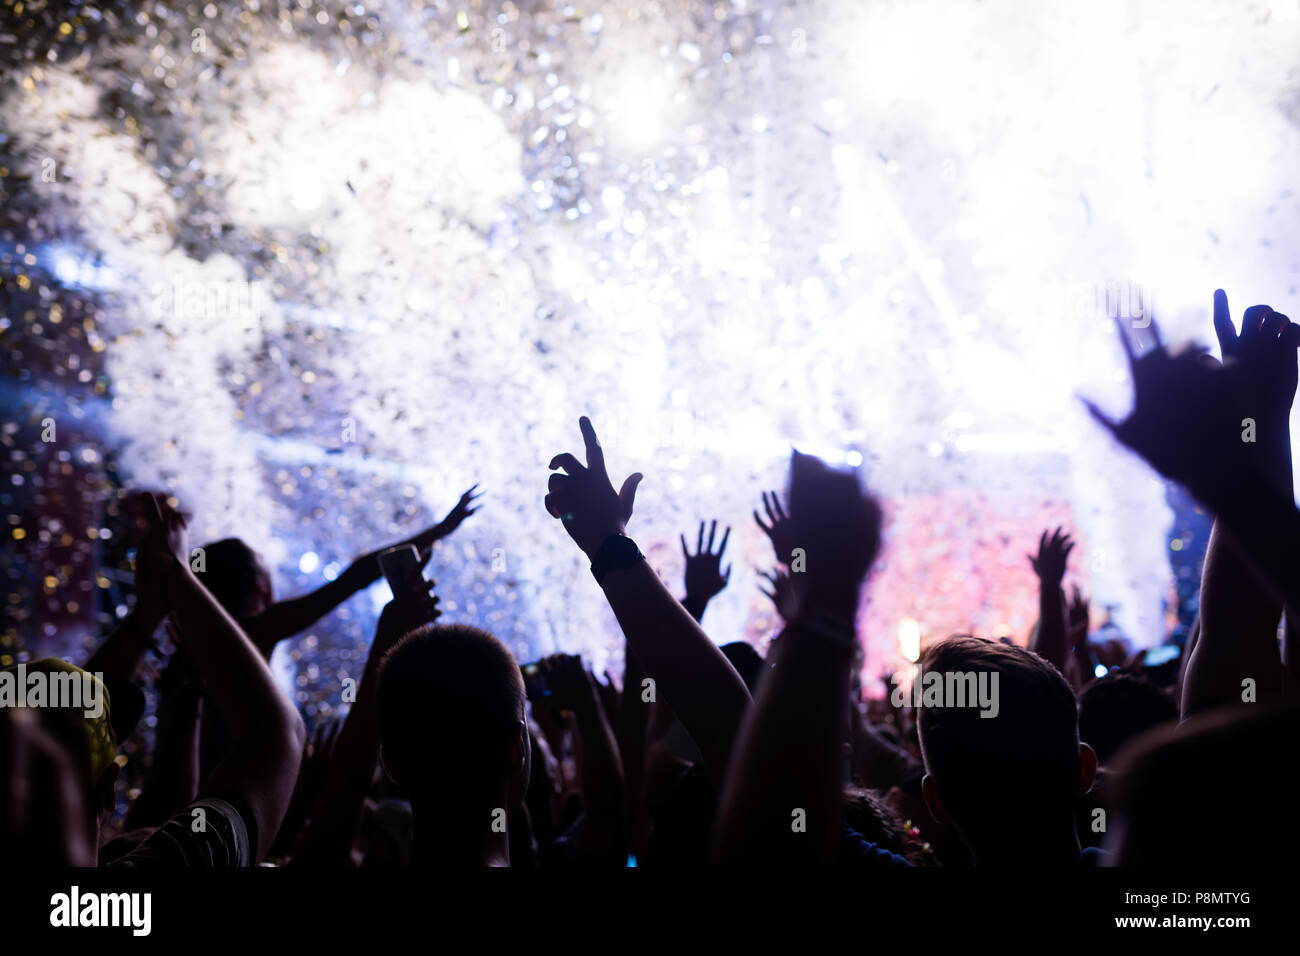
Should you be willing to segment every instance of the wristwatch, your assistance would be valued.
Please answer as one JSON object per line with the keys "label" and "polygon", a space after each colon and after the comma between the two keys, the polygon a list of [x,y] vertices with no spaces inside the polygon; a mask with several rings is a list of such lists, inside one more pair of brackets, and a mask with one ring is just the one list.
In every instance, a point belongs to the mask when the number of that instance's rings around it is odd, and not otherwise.
{"label": "wristwatch", "polygon": [[603,580],[610,572],[629,568],[646,559],[633,540],[621,532],[617,532],[608,536],[599,547],[592,558],[591,571],[598,584],[603,585]]}

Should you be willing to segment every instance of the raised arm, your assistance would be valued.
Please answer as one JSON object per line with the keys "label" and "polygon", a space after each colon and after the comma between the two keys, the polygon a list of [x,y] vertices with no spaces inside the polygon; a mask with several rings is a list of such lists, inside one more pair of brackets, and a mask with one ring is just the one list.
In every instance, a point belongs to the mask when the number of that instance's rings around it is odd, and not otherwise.
{"label": "raised arm", "polygon": [[613,733],[591,677],[584,669],[580,658],[570,655],[553,655],[545,661],[556,704],[573,714],[581,761],[581,785],[584,814],[580,838],[580,849],[584,859],[592,863],[626,867],[627,855],[624,826],[624,784],[622,767]]}
{"label": "raised arm", "polygon": [[293,866],[335,866],[346,865],[362,819],[366,797],[378,762],[381,743],[377,705],[378,670],[384,656],[404,635],[439,618],[438,599],[430,593],[434,584],[425,580],[417,567],[400,594],[394,596],[381,614],[357,692],[334,746],[326,774],[325,786],[311,813],[307,833],[292,859]]}
{"label": "raised arm", "polygon": [[856,620],[862,583],[879,549],[881,511],[874,500],[863,495],[855,475],[833,472],[816,459],[796,453],[792,461],[789,517],[793,546],[805,549],[806,569],[799,610],[783,633],[772,672],[765,675],[722,794],[714,858],[722,864],[786,862],[828,864],[834,861],[841,832],[841,788],[843,784],[843,748],[849,729],[849,700]]}
{"label": "raised arm", "polygon": [[1067,612],[1061,583],[1064,575],[1069,554],[1075,545],[1073,541],[1059,526],[1053,533],[1042,532],[1037,555],[1026,556],[1039,580],[1039,619],[1029,648],[1066,674],[1069,651]]}
{"label": "raised arm", "polygon": [[[277,643],[305,630],[352,596],[377,581],[381,575],[378,557],[385,547],[357,558],[336,579],[305,595],[275,603],[258,617],[244,622],[250,635],[268,658]],[[451,534],[468,517],[478,510],[473,504],[481,496],[475,493],[477,484],[461,495],[457,503],[441,522],[398,544],[415,546],[423,562],[428,561],[433,543]]]}
{"label": "raised arm", "polygon": [[[1222,365],[1203,353],[1189,352],[1174,356],[1159,346],[1138,360],[1120,330],[1135,384],[1134,411],[1117,423],[1089,404],[1094,417],[1162,474],[1181,483],[1210,510],[1277,603],[1300,607],[1300,519],[1290,490],[1278,486],[1271,457],[1258,442],[1249,441],[1250,374],[1245,363],[1230,360]],[[1234,682],[1233,699],[1241,699],[1244,681],[1249,680],[1260,703],[1280,700],[1287,688],[1275,637],[1266,642],[1260,633],[1243,634],[1236,641],[1221,631],[1216,653]],[[1184,686],[1185,712],[1199,700],[1216,698],[1227,703],[1226,686],[1214,695],[1193,688],[1206,686],[1190,660]],[[1199,634],[1193,654],[1204,659],[1206,642],[1212,640],[1203,597]],[[1288,342],[1300,332],[1284,330]]]}
{"label": "raised arm", "polygon": [[199,795],[227,793],[239,797],[252,813],[257,829],[256,858],[261,859],[273,840],[291,796],[298,770],[305,731],[299,714],[277,686],[258,649],[192,573],[188,564],[184,520],[151,497],[150,532],[141,550],[165,574],[165,586],[174,619],[185,638],[187,649],[206,681],[207,692],[228,721],[235,743],[232,751],[203,784]]}
{"label": "raised arm", "polygon": [[588,418],[579,420],[586,448],[586,466],[570,453],[557,454],[549,467],[564,471],[550,475],[545,505],[551,516],[562,520],[568,534],[593,563],[594,572],[634,654],[656,687],[657,696],[668,704],[701,750],[707,773],[717,786],[723,778],[739,726],[751,700],[745,685],[730,663],[660,580],[624,533],[632,512],[636,488],[642,476],[634,473],[616,493],[607,474],[602,450]]}
{"label": "raised arm", "polygon": [[1067,676],[1072,678],[1072,684],[1077,692],[1081,690],[1095,678],[1094,669],[1089,642],[1090,618],[1090,605],[1077,583],[1072,588],[1072,597],[1067,609],[1072,666]]}
{"label": "raised arm", "polygon": [[650,830],[649,816],[645,798],[645,770],[648,720],[651,704],[645,700],[643,682],[645,675],[629,645],[625,642],[625,664],[620,704],[618,709],[617,736],[624,774],[626,831],[634,853],[639,857],[643,855]]}
{"label": "raised arm", "polygon": [[[1240,551],[1219,520],[1214,521],[1203,565],[1200,595],[1201,636],[1187,663],[1182,699],[1183,718],[1209,707],[1241,702],[1241,681],[1249,676],[1276,684],[1278,652],[1277,631],[1283,605]],[[1233,326],[1226,296],[1220,289],[1214,297],[1214,325],[1225,363],[1236,363],[1245,374],[1241,399],[1243,419],[1254,420],[1256,435],[1243,426],[1242,434],[1258,445],[1258,466],[1279,490],[1291,489],[1292,473],[1289,433],[1289,415],[1297,384],[1296,346],[1300,343],[1300,328],[1266,306],[1249,307],[1243,315],[1240,336]]]}
{"label": "raised arm", "polygon": [[[133,680],[141,662],[148,651],[156,649],[154,635],[170,611],[161,578],[156,574],[141,573],[138,548],[135,572],[135,601],[130,612],[94,652],[84,666],[87,671]],[[131,496],[128,502],[139,535],[147,534],[148,525],[144,509],[152,506],[152,501],[145,493]]]}

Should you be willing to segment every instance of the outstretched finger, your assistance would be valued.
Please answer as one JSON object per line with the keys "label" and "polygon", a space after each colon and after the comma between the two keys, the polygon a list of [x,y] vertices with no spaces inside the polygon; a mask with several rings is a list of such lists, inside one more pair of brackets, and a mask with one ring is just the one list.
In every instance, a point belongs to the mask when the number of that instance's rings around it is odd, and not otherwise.
{"label": "outstretched finger", "polygon": [[1218,339],[1222,358],[1227,359],[1238,354],[1239,348],[1239,342],[1236,330],[1232,322],[1226,293],[1221,289],[1214,292],[1213,320],[1214,328]]}
{"label": "outstretched finger", "polygon": [[725,530],[719,546],[717,554],[720,559],[725,551],[728,541],[731,528],[728,526]]}
{"label": "outstretched finger", "polygon": [[772,497],[777,517],[781,520],[786,520],[787,516],[784,510],[777,492],[773,491],[772,493]]}
{"label": "outstretched finger", "polygon": [[773,524],[777,523],[778,519],[773,509],[773,502],[775,499],[775,493],[773,492],[770,499],[768,493],[764,492],[762,496],[763,502],[768,518]]}
{"label": "outstretched finger", "polygon": [[680,533],[679,536],[684,557],[689,560],[690,556],[685,538],[684,533]]}
{"label": "outstretched finger", "polygon": [[1120,437],[1120,423],[1112,419],[1090,400],[1086,398],[1080,398],[1090,415],[1099,423],[1114,435],[1118,440]]}
{"label": "outstretched finger", "polygon": [[591,422],[586,416],[581,416],[579,425],[583,436],[586,453],[588,467],[602,474],[606,474],[603,452]]}
{"label": "outstretched finger", "polygon": [[701,520],[698,532],[696,554],[701,554],[704,550],[704,536],[705,522]]}
{"label": "outstretched finger", "polygon": [[1122,317],[1116,316],[1114,321],[1119,337],[1121,345],[1124,351],[1130,367],[1132,373],[1137,360],[1125,325],[1125,321]]}
{"label": "outstretched finger", "polygon": [[712,552],[715,539],[717,523],[716,519],[714,519],[710,526],[707,548],[710,553]]}
{"label": "outstretched finger", "polygon": [[764,525],[763,520],[756,509],[752,513],[755,520],[759,527],[770,537],[771,529],[766,525]]}
{"label": "outstretched finger", "polygon": [[622,506],[624,522],[629,520],[633,513],[636,490],[644,476],[640,473],[634,473],[626,478],[618,493],[618,497]]}

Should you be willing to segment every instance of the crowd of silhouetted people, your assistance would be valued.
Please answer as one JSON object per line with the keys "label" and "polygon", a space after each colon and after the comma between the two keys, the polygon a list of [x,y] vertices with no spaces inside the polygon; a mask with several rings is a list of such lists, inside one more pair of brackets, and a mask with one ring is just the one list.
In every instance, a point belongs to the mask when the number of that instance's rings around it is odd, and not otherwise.
{"label": "crowd of silhouetted people", "polygon": [[[1029,556],[1040,599],[1028,645],[961,634],[931,642],[883,700],[864,698],[860,611],[881,544],[881,508],[857,475],[795,451],[785,492],[763,492],[754,516],[773,545],[773,565],[761,570],[783,627],[762,656],[751,644],[706,630],[706,607],[731,578],[725,555],[730,529],[711,521],[680,537],[687,568],[681,598],[663,584],[638,547],[635,499],[640,473],[614,484],[592,421],[580,419],[582,451],[558,453],[535,482],[543,505],[584,556],[625,637],[624,671],[618,679],[567,653],[520,663],[494,634],[442,617],[436,586],[422,573],[434,542],[454,532],[480,503],[470,488],[443,521],[397,546],[360,557],[333,580],[305,596],[277,601],[261,557],[238,538],[206,544],[196,569],[184,515],[154,492],[133,496],[137,535],[132,610],[81,666],[27,652],[0,674],[0,853],[9,868],[24,863],[112,867],[583,866],[672,868],[795,863],[851,868],[1237,865],[1285,858],[1300,848],[1290,753],[1300,729],[1300,514],[1295,507],[1289,433],[1300,327],[1265,305],[1248,308],[1235,324],[1219,291],[1212,319],[1220,354],[1139,344],[1119,321],[1134,388],[1133,412],[1118,422],[1089,405],[1101,428],[1194,496],[1214,518],[1191,635],[1168,654],[1098,641],[1086,595],[1065,577],[1074,540],[1065,528],[1045,530]],[[394,593],[377,622],[362,675],[344,693],[345,718],[318,721],[312,734],[267,665],[277,647],[383,576]],[[124,820],[116,820],[122,743],[142,728],[141,664],[149,653],[167,655],[156,686],[153,750]]]}

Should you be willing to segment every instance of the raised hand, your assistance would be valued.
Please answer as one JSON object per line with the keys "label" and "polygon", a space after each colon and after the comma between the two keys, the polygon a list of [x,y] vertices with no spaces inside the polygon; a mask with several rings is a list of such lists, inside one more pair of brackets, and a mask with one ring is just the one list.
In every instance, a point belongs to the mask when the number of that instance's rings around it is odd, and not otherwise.
{"label": "raised hand", "polygon": [[477,483],[461,495],[456,504],[448,513],[441,522],[426,529],[405,542],[414,545],[419,553],[421,565],[427,563],[431,556],[433,543],[450,535],[471,515],[480,509],[472,506],[481,497],[481,493],[476,493]]}
{"label": "raised hand", "polygon": [[567,452],[556,455],[549,464],[550,470],[561,469],[565,474],[550,474],[544,505],[551,516],[563,521],[565,529],[578,546],[589,556],[593,556],[602,543],[611,535],[623,532],[632,515],[636,489],[643,477],[640,473],[634,473],[624,480],[619,491],[615,492],[607,473],[602,449],[590,420],[584,416],[579,422],[585,445],[586,467],[582,465],[575,456]]}
{"label": "raised hand", "polygon": [[168,505],[165,499],[152,492],[145,492],[139,498],[146,530],[136,554],[136,582],[138,598],[147,608],[147,613],[155,616],[158,623],[170,610],[167,582],[172,571],[177,567],[188,567],[188,543],[187,535],[188,517]]}
{"label": "raised hand", "polygon": [[476,493],[477,483],[462,494],[456,504],[435,528],[436,535],[435,539],[447,536],[456,530],[466,518],[475,513],[479,509],[471,506],[481,497],[481,493]]}
{"label": "raised hand", "polygon": [[781,564],[789,566],[793,549],[797,545],[793,542],[790,521],[782,507],[778,492],[762,493],[762,499],[769,523],[765,525],[757,509],[753,513],[756,522],[768,537],[773,546],[777,561]]}
{"label": "raised hand", "polygon": [[789,499],[788,540],[807,554],[805,577],[800,588],[802,608],[837,613],[851,621],[856,610],[860,588],[879,550],[882,518],[878,501],[862,491],[855,473],[834,471],[817,458],[795,451],[792,457]]}
{"label": "raised hand", "polygon": [[726,528],[717,551],[713,551],[717,523],[715,519],[710,526],[707,545],[705,541],[705,522],[701,520],[695,555],[690,553],[684,535],[680,536],[685,563],[684,585],[687,598],[707,602],[727,586],[731,572],[730,564],[724,573],[721,569],[721,560],[729,538],[730,527]]}
{"label": "raised hand", "polygon": [[1248,387],[1247,410],[1258,416],[1286,417],[1289,413],[1296,392],[1298,375],[1296,351],[1300,344],[1300,327],[1265,304],[1248,307],[1243,314],[1240,335],[1234,328],[1226,295],[1222,289],[1214,293],[1214,325],[1224,362],[1240,362],[1250,372],[1246,382]]}
{"label": "raised hand", "polygon": [[438,597],[432,592],[437,582],[425,580],[418,566],[413,568],[382,612],[377,626],[375,640],[370,652],[370,660],[377,662],[387,650],[408,633],[427,624],[434,623],[441,614]]}
{"label": "raised hand", "polygon": [[1059,527],[1049,534],[1046,530],[1041,534],[1037,555],[1026,555],[1035,574],[1039,577],[1043,587],[1059,588],[1065,572],[1068,556],[1076,543]]}
{"label": "raised hand", "polygon": [[1122,327],[1117,321],[1121,342],[1128,359],[1135,392],[1133,412],[1120,422],[1112,420],[1085,398],[1084,402],[1091,414],[1123,444],[1134,450],[1164,476],[1184,484],[1203,501],[1224,495],[1234,475],[1239,476],[1260,464],[1248,451],[1255,446],[1243,441],[1243,409],[1239,399],[1244,387],[1244,366],[1235,362],[1225,366],[1200,350],[1188,350],[1172,356],[1160,343],[1154,322],[1150,325],[1158,346],[1140,359],[1135,356]]}
{"label": "raised hand", "polygon": [[760,576],[769,582],[771,590],[766,590],[760,585],[758,590],[771,600],[782,620],[786,622],[792,621],[798,611],[798,600],[792,578],[778,567],[769,572],[759,571]]}
{"label": "raised hand", "polygon": [[1077,647],[1086,642],[1088,636],[1090,621],[1090,606],[1087,598],[1076,583],[1072,589],[1072,596],[1067,609],[1071,646]]}

